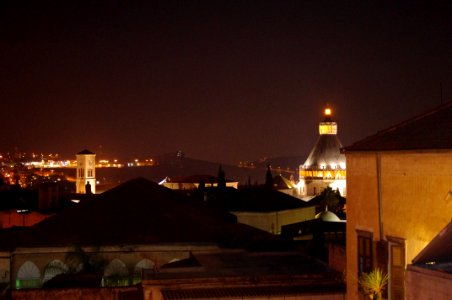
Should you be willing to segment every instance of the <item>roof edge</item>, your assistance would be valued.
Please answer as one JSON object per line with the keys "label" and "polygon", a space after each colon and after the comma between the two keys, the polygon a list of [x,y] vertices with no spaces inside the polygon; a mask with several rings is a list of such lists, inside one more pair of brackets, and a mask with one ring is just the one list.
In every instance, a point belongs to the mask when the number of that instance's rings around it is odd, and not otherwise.
{"label": "roof edge", "polygon": [[[369,141],[370,140],[383,135],[387,133],[408,125],[414,123],[414,122],[429,116],[441,110],[452,106],[452,99],[450,101],[439,105],[435,107],[423,112],[403,121],[389,127],[385,129],[377,131],[377,133],[368,136],[360,140],[359,140],[348,146],[341,148],[341,153],[352,152],[368,152],[381,151],[385,151],[387,150],[371,149],[359,149],[359,146]],[[411,149],[414,150],[426,150],[424,149]]]}

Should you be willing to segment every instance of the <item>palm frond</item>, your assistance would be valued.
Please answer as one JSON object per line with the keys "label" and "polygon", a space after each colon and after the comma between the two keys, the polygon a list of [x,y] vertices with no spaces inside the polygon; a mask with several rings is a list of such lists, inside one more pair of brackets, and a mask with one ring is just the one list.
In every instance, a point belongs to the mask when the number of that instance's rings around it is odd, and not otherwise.
{"label": "palm frond", "polygon": [[368,273],[362,273],[359,279],[359,284],[362,289],[366,295],[368,295],[370,299],[381,299],[382,292],[384,291],[388,282],[388,274],[383,273],[379,268],[377,268]]}

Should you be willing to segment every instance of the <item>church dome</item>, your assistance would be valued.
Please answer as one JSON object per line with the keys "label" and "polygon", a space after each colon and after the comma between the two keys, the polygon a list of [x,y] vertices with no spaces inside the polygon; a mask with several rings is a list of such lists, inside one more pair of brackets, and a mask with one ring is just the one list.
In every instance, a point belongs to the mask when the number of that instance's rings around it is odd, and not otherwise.
{"label": "church dome", "polygon": [[322,221],[329,222],[336,222],[340,221],[339,217],[331,211],[326,210],[320,213],[315,216],[315,219],[321,219]]}
{"label": "church dome", "polygon": [[332,120],[332,112],[330,108],[326,108],[324,112],[324,120],[319,125],[319,137],[316,143],[305,162],[300,168],[303,170],[345,170],[345,155],[341,152],[342,144],[337,136],[337,123]]}

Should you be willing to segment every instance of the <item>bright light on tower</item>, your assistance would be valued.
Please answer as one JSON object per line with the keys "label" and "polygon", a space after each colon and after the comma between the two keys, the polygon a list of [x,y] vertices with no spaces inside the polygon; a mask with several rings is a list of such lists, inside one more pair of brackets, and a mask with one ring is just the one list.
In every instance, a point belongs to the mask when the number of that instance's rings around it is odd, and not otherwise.
{"label": "bright light on tower", "polygon": [[325,116],[331,116],[332,112],[333,111],[329,108],[325,108],[324,113]]}

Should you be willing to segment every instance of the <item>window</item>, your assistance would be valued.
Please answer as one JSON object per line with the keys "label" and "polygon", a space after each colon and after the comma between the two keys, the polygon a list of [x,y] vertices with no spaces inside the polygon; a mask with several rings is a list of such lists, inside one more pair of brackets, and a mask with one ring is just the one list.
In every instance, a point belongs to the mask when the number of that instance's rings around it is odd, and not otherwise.
{"label": "window", "polygon": [[88,169],[88,176],[86,177],[93,177],[93,170],[92,169]]}
{"label": "window", "polygon": [[22,264],[17,273],[17,276],[15,285],[16,289],[31,288],[38,288],[42,285],[40,272],[38,268],[34,263],[30,261],[26,261],[26,262]]}
{"label": "window", "polygon": [[405,251],[405,240],[400,238],[391,237],[387,237],[389,244],[389,279],[388,290],[390,294],[390,299],[403,299],[405,291],[404,284],[406,260]]}
{"label": "window", "polygon": [[372,263],[372,254],[373,236],[371,232],[359,231],[357,232],[358,252],[358,273],[367,273],[371,271],[373,266]]}

